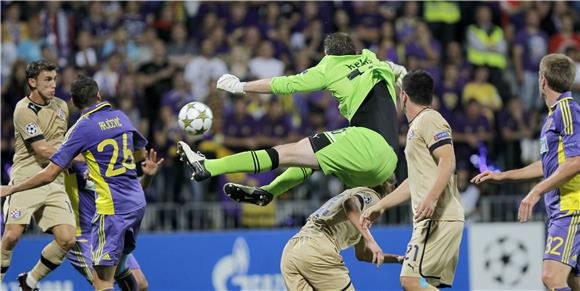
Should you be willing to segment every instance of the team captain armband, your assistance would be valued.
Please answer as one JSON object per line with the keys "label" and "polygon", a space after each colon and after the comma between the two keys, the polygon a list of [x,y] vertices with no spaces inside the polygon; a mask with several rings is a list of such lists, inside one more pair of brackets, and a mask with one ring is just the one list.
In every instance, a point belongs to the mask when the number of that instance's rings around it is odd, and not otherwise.
{"label": "team captain armband", "polygon": [[439,147],[448,144],[452,144],[451,133],[448,131],[443,131],[434,135],[433,138],[434,143],[429,147],[430,152],[432,152]]}

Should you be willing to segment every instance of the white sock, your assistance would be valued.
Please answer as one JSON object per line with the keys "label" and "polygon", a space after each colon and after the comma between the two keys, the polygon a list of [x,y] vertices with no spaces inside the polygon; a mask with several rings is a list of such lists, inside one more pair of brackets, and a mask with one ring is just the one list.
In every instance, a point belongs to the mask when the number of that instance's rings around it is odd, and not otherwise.
{"label": "white sock", "polygon": [[26,280],[27,285],[32,288],[35,289],[38,283],[38,281],[32,276],[31,272],[28,272]]}

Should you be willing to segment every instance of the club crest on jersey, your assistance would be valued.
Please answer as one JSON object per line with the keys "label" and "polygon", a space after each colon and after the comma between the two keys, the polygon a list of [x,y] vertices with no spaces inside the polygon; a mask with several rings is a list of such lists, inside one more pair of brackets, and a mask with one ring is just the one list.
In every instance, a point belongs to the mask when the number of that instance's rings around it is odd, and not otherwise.
{"label": "club crest on jersey", "polygon": [[35,123],[31,122],[30,121],[25,127],[26,132],[30,135],[33,135],[37,133],[38,131],[37,125]]}
{"label": "club crest on jersey", "polygon": [[409,132],[407,136],[407,140],[412,140],[414,138],[415,134],[414,130],[409,130]]}
{"label": "club crest on jersey", "polygon": [[65,117],[65,113],[63,109],[61,108],[60,107],[57,111],[57,113],[58,117],[64,120],[66,116]]}
{"label": "club crest on jersey", "polygon": [[21,217],[22,215],[22,211],[19,209],[13,209],[10,211],[10,215],[13,219],[17,219]]}
{"label": "club crest on jersey", "polygon": [[367,196],[366,196],[364,197],[363,198],[364,204],[369,204],[372,200],[372,198]]}

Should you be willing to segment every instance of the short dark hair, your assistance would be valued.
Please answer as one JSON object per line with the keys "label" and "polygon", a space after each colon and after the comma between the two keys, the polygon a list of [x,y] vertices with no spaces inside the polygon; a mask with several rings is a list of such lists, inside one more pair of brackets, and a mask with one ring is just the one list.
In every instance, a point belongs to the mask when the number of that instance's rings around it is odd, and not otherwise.
{"label": "short dark hair", "polygon": [[553,90],[559,93],[570,91],[574,82],[576,71],[576,67],[574,61],[567,56],[562,54],[550,54],[543,57],[540,63],[540,73],[547,81],[548,86]]}
{"label": "short dark hair", "polygon": [[[36,79],[42,71],[55,71],[57,68],[56,64],[53,63],[49,61],[43,60],[38,60],[28,64],[25,71],[27,81],[29,79]],[[34,89],[29,83],[28,86],[32,89]]]}
{"label": "short dark hair", "polygon": [[431,105],[433,97],[434,87],[434,82],[432,76],[427,72],[423,70],[419,69],[409,72],[403,79],[403,89],[410,98],[412,102],[421,105]]}
{"label": "short dark hair", "polygon": [[97,96],[99,90],[96,81],[91,78],[87,77],[83,75],[79,75],[77,79],[72,83],[71,88],[71,96],[73,103],[77,108],[82,109],[86,108],[97,102],[98,99]]}
{"label": "short dark hair", "polygon": [[349,35],[345,33],[338,32],[330,34],[325,38],[324,43],[324,48],[325,54],[330,55],[334,55],[338,56],[343,55],[356,55],[356,49],[353,41]]}

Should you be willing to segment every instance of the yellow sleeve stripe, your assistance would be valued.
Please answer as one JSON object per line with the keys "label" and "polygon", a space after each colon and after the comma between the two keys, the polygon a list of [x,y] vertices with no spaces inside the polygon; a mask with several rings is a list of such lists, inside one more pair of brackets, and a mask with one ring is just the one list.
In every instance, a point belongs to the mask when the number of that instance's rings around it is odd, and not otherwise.
{"label": "yellow sleeve stripe", "polygon": [[563,131],[564,135],[571,135],[573,132],[573,121],[569,103],[569,100],[565,99],[567,100],[562,100],[562,102],[560,102],[560,105],[564,127]]}

